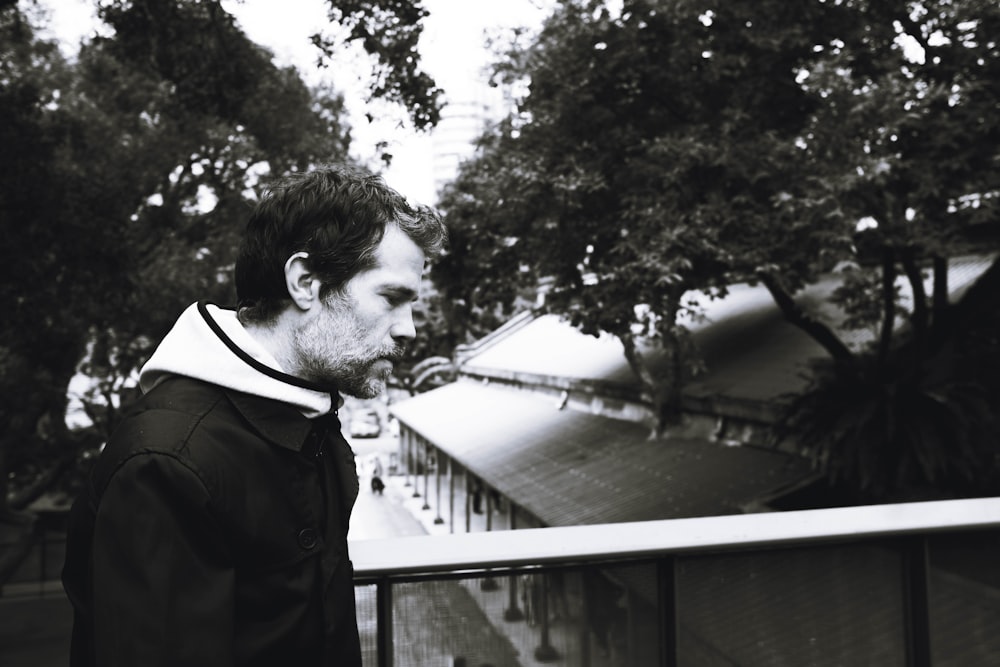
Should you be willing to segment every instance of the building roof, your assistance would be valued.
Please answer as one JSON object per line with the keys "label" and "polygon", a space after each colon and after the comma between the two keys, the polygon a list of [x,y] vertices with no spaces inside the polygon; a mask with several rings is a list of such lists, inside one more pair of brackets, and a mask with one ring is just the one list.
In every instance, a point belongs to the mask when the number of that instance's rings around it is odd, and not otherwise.
{"label": "building roof", "polygon": [[[813,338],[786,320],[763,285],[738,284],[730,286],[725,299],[703,300],[704,317],[686,323],[703,358],[705,371],[687,384],[685,395],[698,401],[773,404],[783,396],[803,390],[807,386],[811,361],[829,356]],[[463,358],[462,370],[476,375],[515,374],[583,380],[637,387],[640,382],[626,361],[620,340],[610,335],[596,337],[583,334],[555,315],[544,315],[501,330],[476,352]],[[873,339],[872,332],[842,330],[843,313],[830,303],[831,294],[843,283],[844,273],[833,273],[796,295],[798,306],[835,329],[847,345],[857,348]],[[949,266],[949,289],[953,303],[994,262],[995,254],[951,259]],[[654,345],[643,350],[653,373],[666,373],[664,362]],[[900,279],[903,304],[911,298],[908,285]],[[928,275],[926,289],[932,287]]]}
{"label": "building roof", "polygon": [[[461,350],[460,361],[464,379],[396,404],[390,409],[401,422],[548,525],[557,526],[734,514],[813,477],[807,461],[775,451],[746,445],[731,447],[703,438],[692,438],[674,433],[652,440],[645,425],[572,409],[559,409],[559,400],[549,393],[520,390],[496,381],[492,386],[473,378],[518,379],[523,386],[566,387],[566,379],[597,388],[638,387],[639,381],[626,361],[621,342],[612,336],[586,336],[555,316],[523,314],[486,338]],[[708,413],[759,420],[771,418],[781,396],[806,388],[810,361],[827,354],[810,336],[786,322],[764,286],[734,285],[726,298],[707,302],[703,319],[687,323],[704,359],[707,371],[686,385],[686,399]],[[843,278],[835,274],[797,295],[798,306],[837,329],[843,317],[828,300]],[[949,286],[953,301],[993,263],[992,255],[950,261]],[[654,373],[666,372],[654,347],[644,350]],[[841,332],[848,345],[859,346],[867,342],[864,332]]]}
{"label": "building roof", "polygon": [[391,406],[391,412],[404,424],[482,478],[484,483],[510,498],[547,525],[560,526],[719,515],[739,513],[749,504],[808,477],[810,473],[807,463],[779,452],[745,446],[728,447],[702,440],[679,438],[649,439],[649,430],[638,424],[559,407],[554,398],[464,379]]}

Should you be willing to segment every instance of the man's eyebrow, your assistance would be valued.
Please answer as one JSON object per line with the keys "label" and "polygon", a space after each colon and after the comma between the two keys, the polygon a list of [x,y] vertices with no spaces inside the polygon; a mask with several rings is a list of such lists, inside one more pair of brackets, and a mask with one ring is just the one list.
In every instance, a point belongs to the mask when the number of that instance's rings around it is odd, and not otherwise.
{"label": "man's eyebrow", "polygon": [[417,291],[409,287],[400,285],[388,285],[383,288],[383,292],[388,295],[400,300],[416,300],[419,296]]}

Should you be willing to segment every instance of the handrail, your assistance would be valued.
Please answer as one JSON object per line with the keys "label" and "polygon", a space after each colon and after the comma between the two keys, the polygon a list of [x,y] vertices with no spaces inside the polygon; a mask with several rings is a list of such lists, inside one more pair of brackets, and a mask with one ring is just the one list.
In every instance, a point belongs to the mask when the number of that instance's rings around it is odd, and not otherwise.
{"label": "handrail", "polygon": [[640,559],[671,554],[768,547],[841,540],[896,536],[920,533],[1000,528],[1000,497],[984,498],[906,503],[611,524],[485,532],[353,541],[350,547],[356,578],[470,571],[512,567],[600,560]]}

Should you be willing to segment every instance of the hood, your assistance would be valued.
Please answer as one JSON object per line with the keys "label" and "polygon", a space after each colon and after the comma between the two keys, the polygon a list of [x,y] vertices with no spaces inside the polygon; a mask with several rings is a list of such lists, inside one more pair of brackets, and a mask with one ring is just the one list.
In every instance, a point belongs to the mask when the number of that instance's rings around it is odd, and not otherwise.
{"label": "hood", "polygon": [[309,419],[331,412],[339,404],[337,392],[308,381],[284,373],[275,359],[246,330],[237,319],[235,310],[221,308],[213,304],[199,302],[188,307],[181,315],[140,372],[139,383],[143,392],[148,392],[169,376],[185,376],[234,390],[292,405]]}

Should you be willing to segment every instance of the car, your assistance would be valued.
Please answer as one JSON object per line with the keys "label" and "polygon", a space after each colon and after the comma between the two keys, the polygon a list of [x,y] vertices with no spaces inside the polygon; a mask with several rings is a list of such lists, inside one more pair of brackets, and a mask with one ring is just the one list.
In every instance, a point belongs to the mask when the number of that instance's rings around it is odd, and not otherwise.
{"label": "car", "polygon": [[378,414],[373,410],[365,410],[352,415],[350,420],[348,429],[350,437],[367,438],[374,438],[381,435],[381,424]]}

